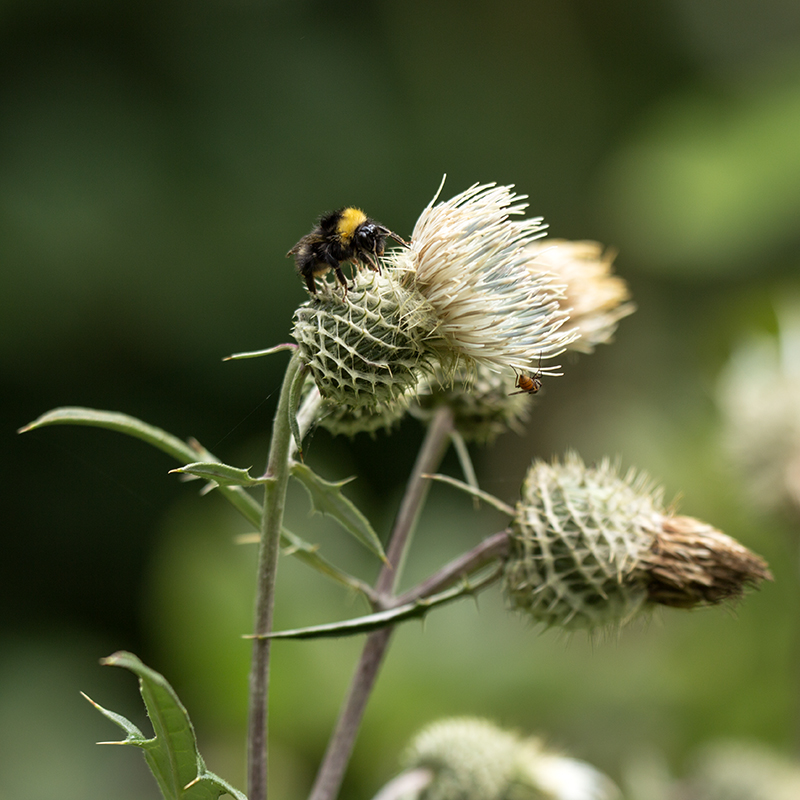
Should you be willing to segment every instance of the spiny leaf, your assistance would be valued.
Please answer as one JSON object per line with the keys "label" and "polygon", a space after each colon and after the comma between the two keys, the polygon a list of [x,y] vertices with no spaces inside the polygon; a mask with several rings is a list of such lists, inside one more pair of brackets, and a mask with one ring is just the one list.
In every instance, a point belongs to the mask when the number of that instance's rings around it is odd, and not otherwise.
{"label": "spiny leaf", "polygon": [[367,519],[352,502],[341,493],[341,487],[350,481],[330,482],[323,479],[304,464],[294,463],[291,469],[292,475],[301,482],[309,494],[314,511],[332,516],[340,525],[385,562],[386,558],[378,537]]}
{"label": "spiny leaf", "polygon": [[[195,439],[185,442],[157,427],[148,424],[126,414],[79,407],[62,407],[47,412],[34,421],[20,429],[21,433],[56,424],[70,424],[105,428],[138,438],[166,453],[182,463],[195,462],[198,457],[213,465],[221,463]],[[218,490],[253,526],[260,526],[262,506],[239,485],[221,485]],[[320,572],[330,575],[334,567],[320,557],[314,558],[307,555],[315,547],[292,535],[290,539],[282,534],[281,544]]]}
{"label": "spiny leaf", "polygon": [[211,461],[213,462],[194,462],[170,471],[170,473],[178,473],[191,475],[209,481],[216,486],[239,486],[250,487],[265,483],[269,478],[253,478],[250,474],[248,469],[237,468],[230,465]]}
{"label": "spiny leaf", "polygon": [[312,545],[302,539],[283,527],[281,533],[281,544],[285,549],[283,554],[295,556],[322,574],[347,587],[361,592],[371,597],[373,593],[370,587],[357,578],[350,575],[334,565],[318,553],[318,545]]}
{"label": "spiny leaf", "polygon": [[127,434],[144,441],[165,452],[181,462],[189,462],[197,459],[198,453],[192,446],[159,428],[145,423],[126,414],[79,407],[61,407],[47,412],[29,424],[19,429],[20,434],[53,424],[70,424],[100,427]]}
{"label": "spiny leaf", "polygon": [[490,574],[473,584],[465,582],[435,595],[424,598],[387,610],[340,622],[283,631],[272,632],[261,637],[248,636],[244,638],[301,639],[340,637],[372,632],[384,627],[424,616],[433,608],[453,601],[463,596],[473,594],[496,579],[498,572],[494,569]]}
{"label": "spiny leaf", "polygon": [[105,665],[124,667],[138,676],[142,696],[155,733],[153,738],[147,739],[138,728],[123,716],[107,710],[86,697],[97,709],[126,732],[124,741],[108,743],[133,745],[142,749],[146,761],[157,782],[165,800],[215,800],[225,793],[239,800],[247,800],[245,795],[217,776],[208,771],[198,750],[194,730],[185,708],[170,685],[163,676],[146,666],[133,654],[121,651],[100,661]]}
{"label": "spiny leaf", "polygon": [[[371,601],[375,596],[374,590],[367,584],[337,567],[319,554],[319,545],[310,544],[283,527],[280,540],[284,555],[294,556],[319,572],[349,589],[353,589],[362,593]],[[249,534],[242,534],[236,537],[235,541],[239,544],[259,544],[261,537],[260,533],[256,532]]]}

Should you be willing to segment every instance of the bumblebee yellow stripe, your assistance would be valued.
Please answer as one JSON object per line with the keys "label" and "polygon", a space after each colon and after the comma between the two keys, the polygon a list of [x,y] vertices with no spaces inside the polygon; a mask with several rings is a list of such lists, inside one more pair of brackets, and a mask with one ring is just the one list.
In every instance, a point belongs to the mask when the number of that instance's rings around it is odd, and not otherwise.
{"label": "bumblebee yellow stripe", "polygon": [[341,240],[348,242],[351,240],[357,227],[362,224],[367,220],[367,216],[359,208],[348,207],[343,210],[339,221],[337,225],[337,233]]}

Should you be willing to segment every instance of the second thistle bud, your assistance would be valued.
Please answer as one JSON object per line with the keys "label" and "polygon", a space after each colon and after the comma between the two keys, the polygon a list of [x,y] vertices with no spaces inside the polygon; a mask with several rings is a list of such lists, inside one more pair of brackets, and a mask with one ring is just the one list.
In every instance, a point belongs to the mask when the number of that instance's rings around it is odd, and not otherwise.
{"label": "second thistle bud", "polygon": [[714,604],[743,595],[745,587],[772,578],[764,561],[731,538],[694,518],[670,515],[663,508],[661,495],[644,476],[631,472],[623,478],[607,460],[596,467],[586,467],[576,455],[569,455],[563,464],[534,463],[526,478],[511,531],[511,554],[505,566],[505,592],[512,606],[530,614],[537,622],[569,629],[589,629],[624,624],[651,603],[685,608]]}

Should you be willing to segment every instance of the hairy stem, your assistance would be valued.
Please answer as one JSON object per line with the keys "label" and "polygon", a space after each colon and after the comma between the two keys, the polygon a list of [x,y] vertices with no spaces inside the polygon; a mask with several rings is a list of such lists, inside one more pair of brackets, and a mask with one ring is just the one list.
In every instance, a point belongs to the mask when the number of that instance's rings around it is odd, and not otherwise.
{"label": "hairy stem", "polygon": [[[296,352],[289,363],[284,379],[273,426],[271,444],[265,477],[269,479],[265,484],[264,504],[261,521],[261,538],[258,559],[254,628],[255,635],[271,632],[272,626],[275,586],[281,532],[289,474],[289,465],[292,436],[289,421],[289,403],[290,389],[296,373],[302,366]],[[248,763],[248,800],[267,800],[267,739],[270,639],[254,639],[249,685],[249,708],[247,749]]]}
{"label": "hairy stem", "polygon": [[[332,800],[338,794],[364,712],[394,629],[390,626],[370,634],[367,639],[323,761],[308,800]],[[441,406],[428,428],[395,520],[387,550],[387,564],[382,569],[376,583],[376,590],[380,596],[390,593],[397,584],[416,521],[429,491],[430,481],[422,476],[437,469],[446,450],[452,428],[452,412],[447,406]]]}

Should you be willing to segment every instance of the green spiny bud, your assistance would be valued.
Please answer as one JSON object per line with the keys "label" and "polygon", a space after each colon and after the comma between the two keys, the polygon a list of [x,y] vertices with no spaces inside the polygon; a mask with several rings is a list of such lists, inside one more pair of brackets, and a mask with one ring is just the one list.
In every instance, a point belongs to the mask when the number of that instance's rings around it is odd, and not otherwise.
{"label": "green spiny bud", "polygon": [[714,604],[743,595],[744,588],[771,577],[765,562],[730,537],[697,520],[664,512],[661,491],[656,491],[646,477],[631,471],[624,477],[606,460],[596,467],[587,468],[575,454],[569,454],[563,464],[536,461],[528,472],[512,525],[510,554],[505,566],[504,589],[512,607],[528,612],[535,621],[568,629],[590,629],[626,623],[649,604],[657,603],[682,608]]}
{"label": "green spiny bud", "polygon": [[368,433],[373,436],[378,431],[382,429],[388,431],[400,421],[408,409],[408,400],[404,398],[400,398],[392,404],[380,404],[370,408],[362,406],[354,407],[325,402],[320,410],[319,425],[335,435],[344,435],[352,438],[358,433]]}
{"label": "green spiny bud", "polygon": [[358,271],[353,285],[345,295],[339,287],[325,283],[315,298],[297,308],[293,333],[304,361],[325,401],[354,409],[374,409],[406,402],[406,394],[415,387],[430,358],[424,345],[424,339],[430,332],[424,298],[403,288],[402,272],[384,269],[381,274],[365,270]]}
{"label": "green spiny bud", "polygon": [[498,373],[479,363],[471,370],[463,366],[458,368],[450,379],[440,367],[421,382],[419,393],[410,411],[413,415],[423,419],[428,419],[439,405],[447,405],[452,409],[455,429],[466,439],[486,443],[493,441],[498,435],[510,429],[519,431],[520,424],[528,415],[531,405],[531,395],[524,393],[514,393],[514,383],[510,376]]}

